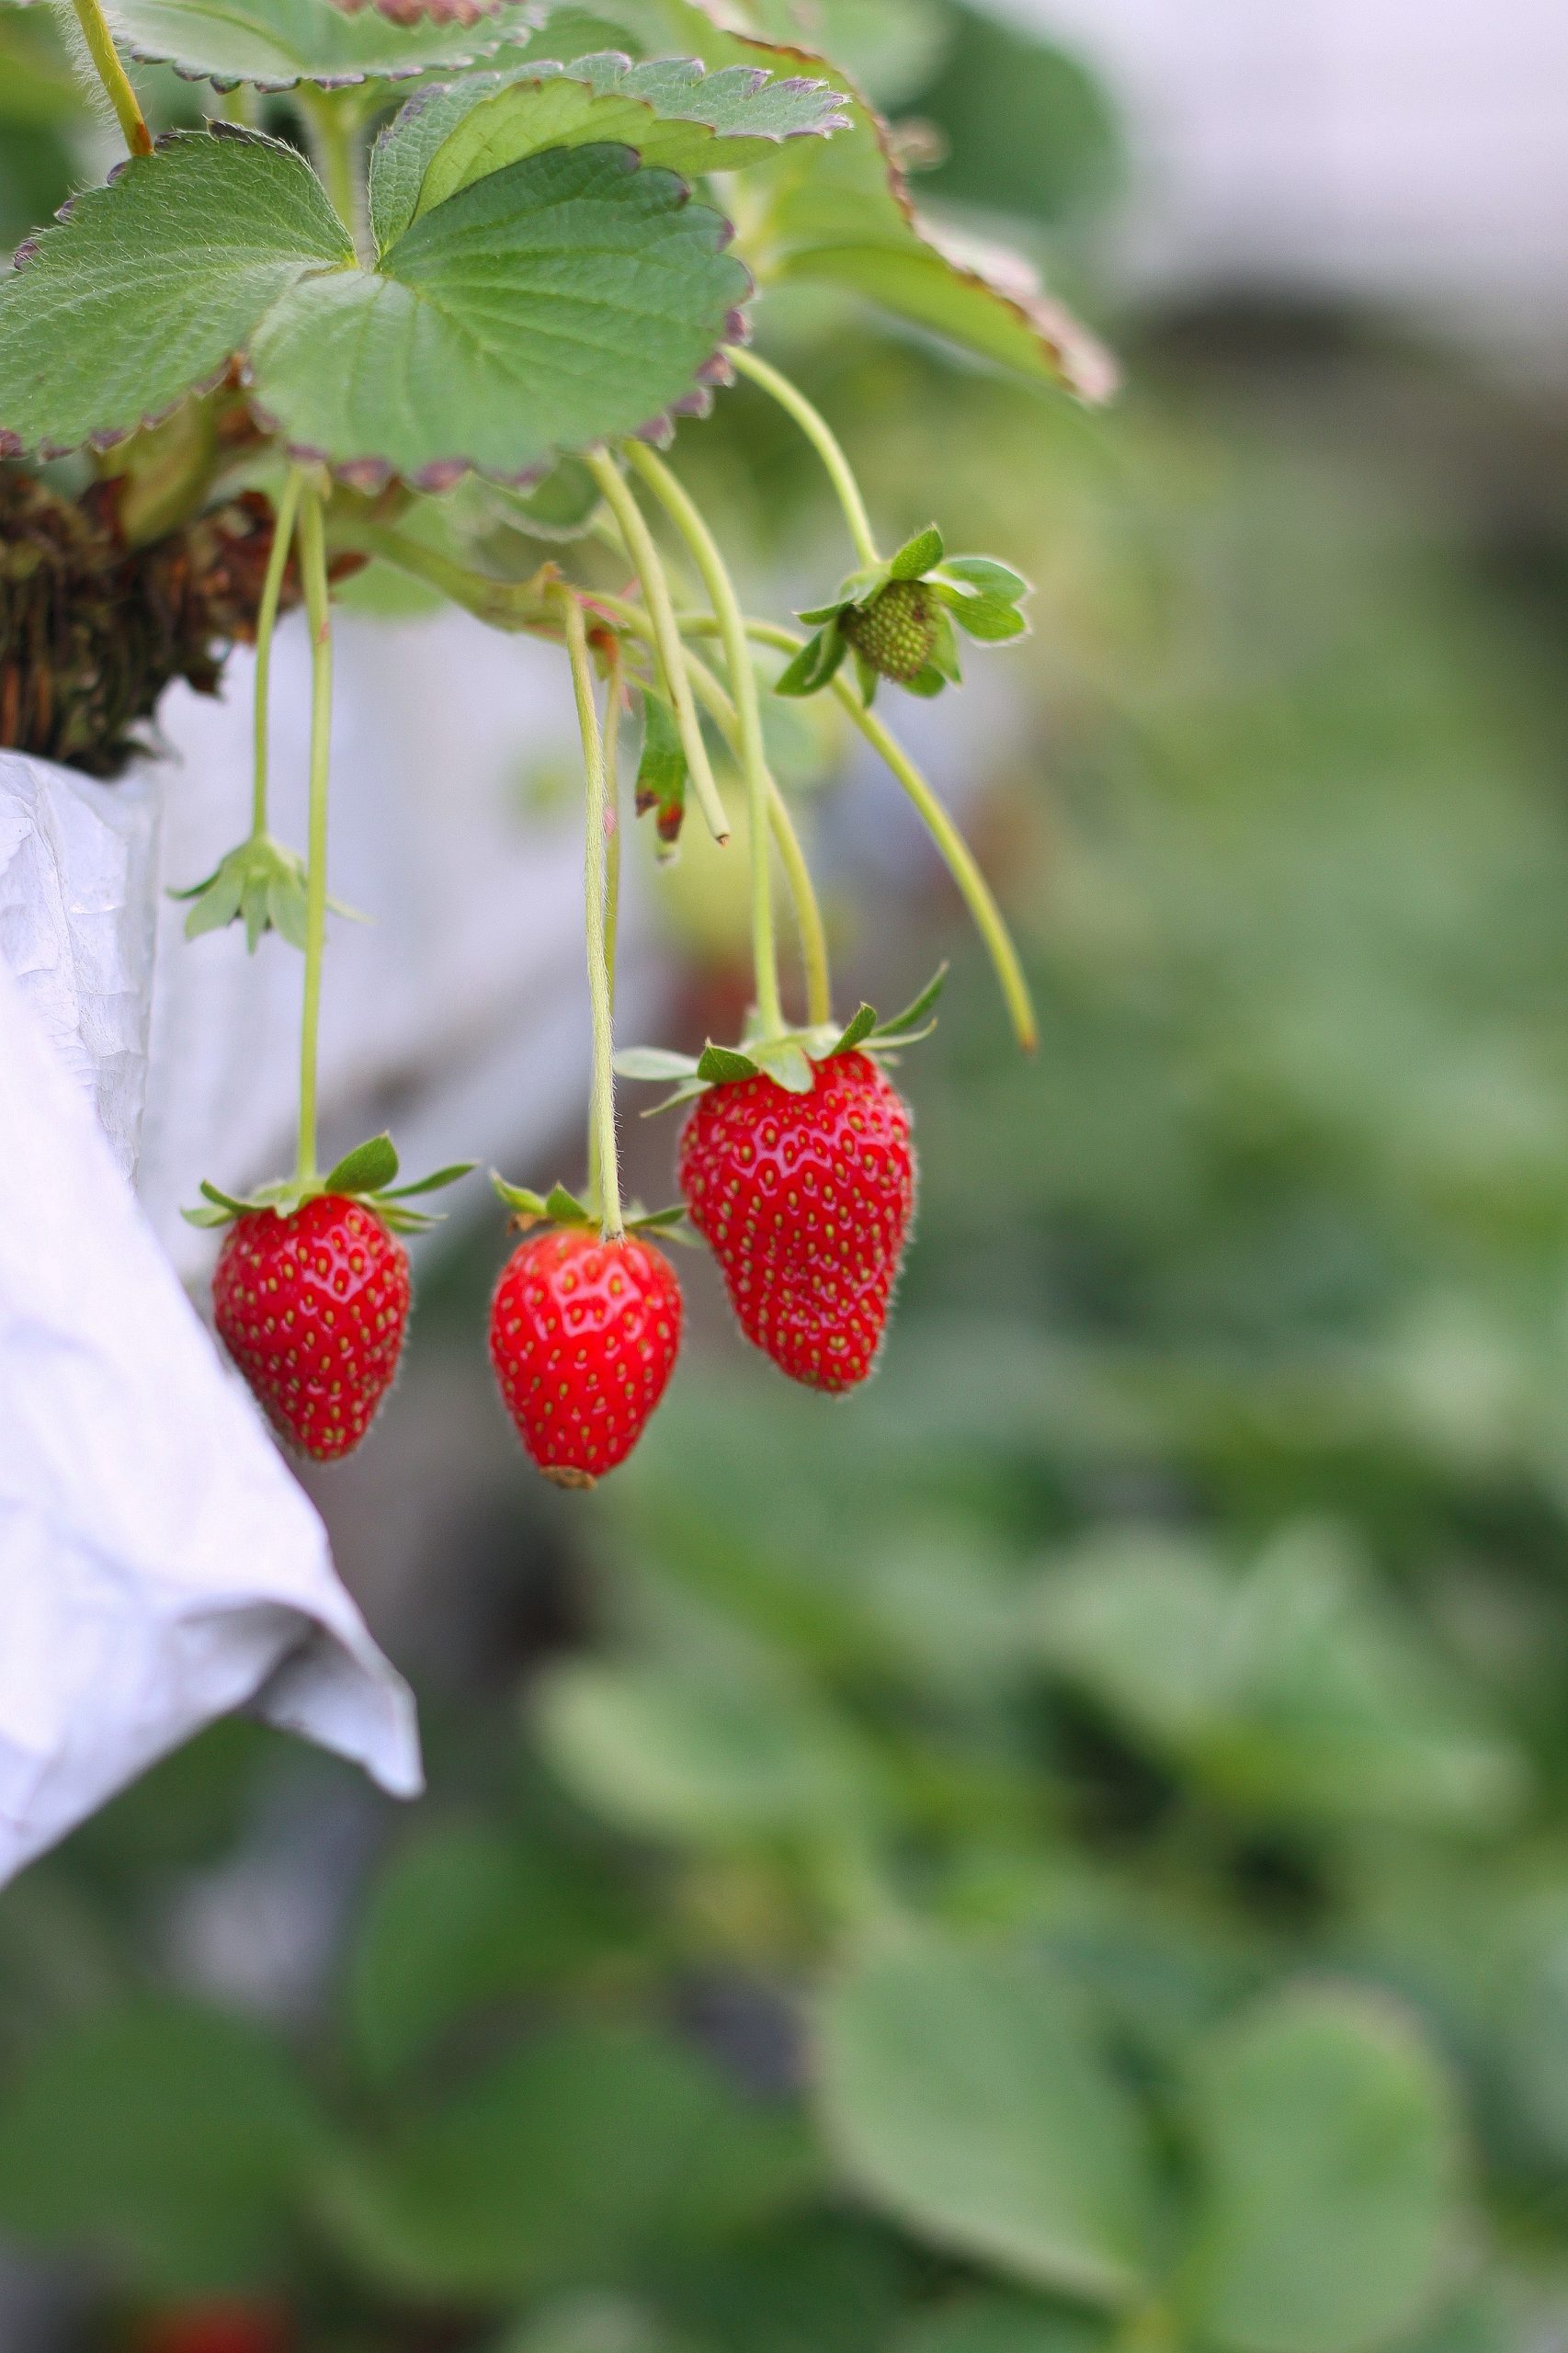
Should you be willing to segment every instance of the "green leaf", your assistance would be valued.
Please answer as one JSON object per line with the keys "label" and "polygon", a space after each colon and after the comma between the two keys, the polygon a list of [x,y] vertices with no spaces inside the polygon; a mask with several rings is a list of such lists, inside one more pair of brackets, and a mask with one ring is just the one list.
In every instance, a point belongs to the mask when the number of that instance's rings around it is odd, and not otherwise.
{"label": "green leaf", "polygon": [[519,1217],[543,1220],[549,1213],[545,1198],[532,1189],[513,1187],[493,1170],[490,1175],[493,1188],[504,1206]]}
{"label": "green leaf", "polygon": [[1029,633],[1030,623],[1014,602],[996,597],[978,593],[967,596],[950,596],[946,601],[953,620],[973,639],[987,642],[1006,642]]}
{"label": "green leaf", "polygon": [[494,6],[472,25],[426,17],[413,24],[395,25],[372,6],[356,9],[321,6],[321,0],[118,0],[115,28],[132,59],[168,63],[187,79],[208,79],[222,89],[243,81],[267,90],[284,90],[301,81],[341,86],[372,78],[401,79],[436,69],[453,70],[479,62],[528,30],[531,12],[525,5]]}
{"label": "green leaf", "polygon": [[913,538],[892,558],[889,567],[890,578],[901,581],[911,581],[920,579],[940,563],[945,551],[945,543],[940,529],[933,523]]}
{"label": "green leaf", "polygon": [[[915,213],[888,151],[885,128],[844,74],[812,57],[808,70],[822,73],[850,117],[850,128],[827,141],[793,141],[776,161],[756,168],[756,254],[767,257],[765,282],[809,282],[838,286],[979,356],[1038,380],[1062,382],[1086,400],[1104,400],[1115,390],[1118,371],[1106,351],[1040,285],[1030,266],[1017,255],[937,231]],[[606,15],[630,30],[646,51],[699,58],[710,70],[737,65],[791,74],[801,65],[801,51],[721,29],[699,0],[619,0]],[[531,50],[559,53],[562,45],[548,28]]]}
{"label": "green leaf", "polygon": [[342,2247],[381,2284],[477,2302],[531,2294],[567,2282],[622,2276],[636,2265],[708,2244],[791,2200],[810,2180],[809,2158],[790,2117],[748,2104],[707,2064],[653,2032],[587,2025],[550,2033],[490,2062],[466,2087],[378,2143],[335,2182],[328,2218]]}
{"label": "green leaf", "polygon": [[991,2291],[962,2293],[938,2310],[921,2318],[898,2336],[893,2353],[1099,2353],[1109,2342],[1104,2325],[1080,2313],[1039,2299]]}
{"label": "green leaf", "polygon": [[618,1074],[628,1079],[658,1082],[678,1080],[696,1075],[698,1064],[694,1057],[655,1048],[635,1048],[618,1052],[613,1064]]}
{"label": "green leaf", "polygon": [[420,1179],[405,1185],[378,1189],[381,1191],[385,1199],[399,1201],[424,1195],[447,1188],[472,1174],[479,1164],[470,1161],[447,1165]]}
{"label": "green leaf", "polygon": [[982,557],[949,557],[943,560],[942,573],[986,595],[1015,604],[1032,592],[1028,581],[1011,568],[993,559]]}
{"label": "green leaf", "polygon": [[169,895],[193,901],[184,923],[184,935],[191,940],[207,933],[226,927],[240,912],[244,885],[244,873],[227,861],[205,883]]}
{"label": "green leaf", "polygon": [[837,623],[835,607],[834,620],[808,641],[775,682],[774,692],[782,697],[801,698],[814,695],[826,687],[835,676],[848,651],[848,642]]}
{"label": "green leaf", "polygon": [[357,1146],[328,1172],[324,1180],[327,1192],[347,1194],[377,1193],[392,1184],[399,1173],[399,1158],[389,1134],[382,1133]]}
{"label": "green leaf", "polygon": [[1229,1575],[1204,1552],[1151,1533],[1107,1537],[1069,1557],[1041,1587],[1037,1625],[1042,1655],[1094,1695],[1123,1728],[1169,1759],[1222,1802],[1307,1820],[1491,1824],[1516,1811],[1527,1786],[1522,1758],[1382,1599],[1359,1563],[1333,1531],[1308,1524],[1280,1536],[1246,1576]]}
{"label": "green leaf", "polygon": [[696,60],[662,60],[633,66],[614,52],[579,59],[567,67],[549,61],[469,78],[431,103],[416,97],[378,142],[370,174],[370,216],[379,248],[384,253],[415,220],[479,179],[546,149],[612,142],[629,147],[648,163],[689,176],[734,168],[773,154],[785,139],[827,133],[846,122],[835,93],[820,85],[767,78],[739,66],[708,76]]}
{"label": "green leaf", "polygon": [[1187,2266],[1184,2302],[1198,2335],[1230,2353],[1366,2353],[1411,2329],[1443,2285],[1460,2222],[1458,2125],[1449,2085],[1412,2024],[1393,2007],[1345,1989],[1288,1993],[1222,2035],[1201,2059],[1193,2093],[1193,2118],[1206,2177],[1197,2240]]}
{"label": "green leaf", "polygon": [[307,279],[259,325],[252,347],[257,396],[291,439],[369,473],[401,472],[428,485],[463,465],[514,479],[552,462],[559,453],[646,427],[673,407],[702,399],[702,380],[749,290],[744,267],[723,249],[727,226],[667,172],[638,169],[625,147],[555,149],[494,173],[421,217],[384,256],[380,272],[349,271]]}
{"label": "green leaf", "polygon": [[553,1221],[561,1224],[594,1225],[598,1223],[597,1215],[581,1200],[562,1185],[555,1184],[546,1199],[546,1214]]}
{"label": "green leaf", "polygon": [[697,1077],[710,1085],[742,1082],[759,1074],[760,1065],[748,1055],[710,1041],[697,1063]]}
{"label": "green leaf", "polygon": [[308,942],[308,915],[304,881],[290,876],[274,876],[266,885],[265,925],[259,920],[260,909],[247,910],[247,938],[253,951],[262,929],[270,928],[299,951],[305,952]]}
{"label": "green leaf", "polygon": [[938,604],[932,614],[933,640],[928,666],[935,669],[946,683],[956,685],[962,683],[961,663],[958,644],[948,612]]}
{"label": "green leaf", "polygon": [[662,696],[645,688],[642,697],[644,736],[634,791],[634,807],[638,816],[654,813],[659,840],[666,850],[674,848],[683,826],[688,774],[683,741],[673,710]]}
{"label": "green leaf", "polygon": [[831,1052],[836,1054],[852,1051],[876,1032],[878,1026],[878,1017],[874,1008],[863,1002],[855,1015],[840,1035]]}
{"label": "green leaf", "polygon": [[826,2131],[853,2182],[900,2222],[937,2245],[1096,2304],[1122,2307],[1140,2292],[1152,2188],[1148,2156],[1137,2118],[1099,2050],[1080,1999],[1050,1968],[1006,1950],[973,1950],[925,1937],[886,1945],[858,1963],[830,1994],[821,2022],[818,2091]]}
{"label": "green leaf", "polygon": [[187,2002],[148,1998],[67,2025],[36,2051],[0,2104],[0,2225],[13,2241],[132,2265],[138,2290],[178,2295],[238,2288],[269,2277],[279,2256],[291,2210],[326,2145],[324,2128],[283,2052],[260,2029]]}
{"label": "green leaf", "polygon": [[238,349],[247,351],[255,399],[292,446],[372,482],[395,470],[428,487],[468,467],[516,479],[551,463],[560,450],[655,425],[670,409],[706,402],[705,379],[750,287],[742,265],[722,250],[726,226],[667,173],[637,170],[624,147],[556,151],[500,171],[425,216],[393,248],[378,274],[358,268],[315,176],[293,151],[252,134],[180,134],[77,203],[62,224],[41,234],[28,266],[0,284],[0,429],[20,449],[64,448],[126,430],[217,374]]}
{"label": "green leaf", "polygon": [[880,1035],[903,1034],[918,1029],[937,1005],[945,988],[950,967],[945,961],[917,997],[898,1015],[881,1026]]}
{"label": "green leaf", "polygon": [[26,265],[0,282],[0,441],[26,450],[73,449],[93,438],[121,435],[168,409],[195,386],[216,379],[268,310],[314,271],[340,283],[354,261],[351,244],[314,174],[292,148],[225,125],[223,137],[208,131],[172,133],[151,156],[131,158],[113,183],[74,198],[64,219],[22,250]]}
{"label": "green leaf", "polygon": [[203,1230],[213,1230],[233,1222],[231,1211],[217,1207],[202,1206],[194,1208],[181,1208],[180,1214],[183,1220],[193,1227]]}
{"label": "green leaf", "polygon": [[759,1040],[753,1042],[750,1049],[753,1059],[770,1079],[788,1092],[802,1096],[812,1094],[816,1083],[813,1064],[801,1046],[789,1039]]}
{"label": "green leaf", "polygon": [[628,1215],[626,1222],[631,1231],[667,1233],[672,1240],[684,1238],[677,1230],[685,1226],[687,1213],[684,1202],[653,1211],[636,1210]]}
{"label": "green leaf", "polygon": [[389,2081],[426,2054],[447,2029],[479,2006],[576,1976],[621,1946],[630,1926],[602,1883],[542,1846],[519,1839],[489,1824],[444,1824],[415,1833],[397,1851],[374,1885],[360,1924],[347,1984],[347,2029],[359,2063],[378,2082]]}
{"label": "green leaf", "polygon": [[227,1195],[206,1180],[201,1180],[199,1188],[205,1199],[232,1217],[244,1214],[255,1206],[254,1202]]}
{"label": "green leaf", "polygon": [[644,1835],[724,1844],[828,1826],[866,1811],[869,1785],[860,1754],[840,1724],[803,1690],[743,1675],[701,1676],[693,1671],[583,1664],[557,1668],[539,1693],[535,1721],[545,1755],[577,1796],[620,1825]]}

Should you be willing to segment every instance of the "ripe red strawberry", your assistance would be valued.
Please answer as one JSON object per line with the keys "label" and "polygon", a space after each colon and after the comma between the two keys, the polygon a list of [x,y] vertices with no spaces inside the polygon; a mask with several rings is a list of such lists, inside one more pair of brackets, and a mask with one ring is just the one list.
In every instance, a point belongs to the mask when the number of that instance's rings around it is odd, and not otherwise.
{"label": "ripe red strawberry", "polygon": [[312,1198],[288,1216],[267,1210],[244,1213],[229,1229],[215,1271],[213,1295],[218,1333],[278,1430],[305,1454],[322,1462],[341,1459],[361,1441],[395,1374],[409,1313],[411,1293],[406,1251],[369,1206],[343,1195]]}
{"label": "ripe red strawberry", "polygon": [[190,2305],[150,2319],[133,2339],[134,2353],[285,2353],[293,2337],[288,2315],[277,2305],[235,2301]]}
{"label": "ripe red strawberry", "polygon": [[836,1393],[863,1381],[874,1365],[913,1214],[915,1177],[908,1108],[872,1058],[850,1051],[816,1063],[812,1094],[793,1095],[766,1074],[714,1086],[699,1100],[680,1138],[680,1182],[690,1217],[718,1257],[741,1328],[790,1378]]}
{"label": "ripe red strawberry", "polygon": [[492,1358],[504,1400],[531,1459],[559,1485],[585,1489],[622,1462],[636,1445],[668,1381],[678,1353],[683,1320],[682,1296],[675,1271],[658,1250],[634,1234],[614,1243],[584,1227],[565,1227],[540,1233],[518,1247],[503,1271],[493,1301],[490,1331]]}

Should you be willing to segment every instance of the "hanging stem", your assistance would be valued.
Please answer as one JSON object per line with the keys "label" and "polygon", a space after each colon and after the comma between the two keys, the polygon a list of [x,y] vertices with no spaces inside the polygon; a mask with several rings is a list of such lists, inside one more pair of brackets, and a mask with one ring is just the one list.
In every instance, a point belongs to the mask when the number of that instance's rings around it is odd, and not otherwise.
{"label": "hanging stem", "polygon": [[307,878],[305,973],[301,1030],[300,1109],[296,1178],[306,1186],[317,1178],[317,1084],[319,1020],[326,914],[328,792],[333,669],[333,652],[322,506],[316,488],[306,483],[300,496],[300,542],[301,568],[312,642],[312,687],[310,765],[309,847]]}
{"label": "hanging stem", "polygon": [[153,142],[133,87],[120,60],[99,0],[73,0],[74,11],[92,64],[113,108],[131,155],[151,154]]}
{"label": "hanging stem", "polygon": [[768,835],[768,811],[772,779],[767,767],[755,668],[745,631],[744,617],[722,556],[703,517],[679,482],[650,449],[634,442],[627,445],[627,458],[668,513],[688,548],[711,600],[723,644],[739,726],[741,762],[747,794],[751,856],[751,915],[756,1005],[764,1038],[780,1037],[785,1029],[779,988],[773,911]]}
{"label": "hanging stem", "polygon": [[653,639],[674,710],[694,790],[713,836],[722,847],[730,838],[729,824],[713,776],[685,671],[668,582],[649,529],[632,494],[610,456],[601,451],[589,454],[585,460],[616,520],[631,561],[640,581],[653,628]]}
{"label": "hanging stem", "polygon": [[[809,1024],[824,1028],[832,1022],[832,987],[825,930],[809,868],[785,799],[770,778],[769,821],[790,889],[806,984]],[[687,648],[683,656],[691,683],[738,762],[740,756],[739,722],[734,705],[715,675]],[[615,597],[596,591],[591,602],[643,641],[652,644],[652,627],[642,608]],[[716,634],[717,621],[704,616],[704,624]]]}
{"label": "hanging stem", "polygon": [[[617,635],[608,662],[604,748],[607,854],[604,929],[604,960],[608,976],[609,1012],[613,1022],[617,994],[619,900],[622,852],[619,815],[619,768],[620,722],[623,699],[624,648]],[[597,1102],[590,1111],[588,1141],[589,1199],[597,1202],[601,1190],[601,1154]]]}
{"label": "hanging stem", "polygon": [[290,467],[276,508],[273,539],[257,613],[255,682],[253,814],[252,839],[259,842],[267,833],[268,784],[269,696],[272,642],[286,568],[293,537],[301,482],[297,469]]}
{"label": "hanging stem", "polygon": [[766,390],[795,421],[813,445],[828,474],[843,511],[861,565],[874,569],[881,561],[866,506],[852,468],[841,445],[822,414],[786,377],[750,350],[727,346],[726,356],[736,369]]}
{"label": "hanging stem", "polygon": [[613,1071],[613,1002],[607,935],[607,772],[582,606],[574,593],[562,587],[560,594],[584,753],[585,779],[585,883],[587,956],[593,1031],[592,1129],[597,1144],[601,1232],[606,1241],[620,1242],[625,1233],[619,1193]]}
{"label": "hanging stem", "polygon": [[[857,729],[878,751],[920,813],[955,881],[989,952],[1021,1049],[1032,1053],[1039,1043],[1038,1023],[1028,982],[1002,912],[969,846],[928,781],[874,711],[868,710],[848,681],[839,676],[833,682],[833,692]],[[747,619],[746,629],[751,640],[793,655],[804,642],[797,632],[760,620]],[[683,631],[699,637],[717,634],[717,625],[711,615],[682,614],[678,623]]]}
{"label": "hanging stem", "polygon": [[624,695],[624,647],[617,636],[608,663],[607,715],[605,736],[607,864],[606,915],[606,959],[608,976],[610,1010],[613,1017],[617,993],[619,906],[622,853],[619,780],[619,740]]}

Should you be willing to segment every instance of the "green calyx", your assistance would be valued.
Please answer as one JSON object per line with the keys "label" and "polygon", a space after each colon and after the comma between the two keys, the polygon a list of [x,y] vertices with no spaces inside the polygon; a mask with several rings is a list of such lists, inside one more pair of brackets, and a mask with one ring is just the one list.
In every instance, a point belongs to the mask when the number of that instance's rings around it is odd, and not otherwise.
{"label": "green calyx", "polygon": [[[302,858],[264,833],[251,837],[227,854],[206,880],[183,890],[170,890],[170,898],[191,903],[185,923],[185,935],[189,939],[243,921],[249,950],[255,952],[263,935],[272,930],[302,953],[307,944],[307,878]],[[360,922],[366,918],[336,900],[329,898],[328,906],[337,915]]]}
{"label": "green calyx", "polygon": [[[517,1225],[526,1230],[543,1223],[567,1229],[579,1228],[597,1233],[602,1226],[599,1211],[558,1183],[547,1195],[508,1184],[497,1172],[491,1171],[491,1181],[497,1197]],[[676,1241],[689,1239],[685,1231],[686,1211],[680,1204],[651,1212],[634,1203],[623,1218],[626,1232],[658,1233]]]}
{"label": "green calyx", "polygon": [[748,1030],[738,1048],[709,1042],[700,1056],[693,1057],[653,1048],[630,1049],[616,1057],[617,1074],[631,1080],[672,1085],[673,1092],[643,1116],[651,1117],[695,1099],[710,1088],[766,1075],[790,1093],[810,1094],[814,1085],[814,1066],[838,1054],[858,1051],[894,1063],[903,1050],[927,1038],[937,1026],[934,1009],[945,985],[949,968],[945,962],[913,1003],[885,1023],[869,1005],[862,1004],[847,1026],[833,1024],[795,1030],[778,1037],[764,1037]]}
{"label": "green calyx", "polygon": [[933,524],[909,540],[892,559],[848,575],[832,603],[799,614],[815,632],[778,680],[775,691],[786,697],[807,698],[827,688],[851,650],[856,656],[863,700],[869,704],[882,677],[928,699],[962,681],[956,628],[979,642],[999,643],[1027,635],[1028,620],[1019,608],[1030,585],[1011,568],[987,557],[947,557],[940,529]]}
{"label": "green calyx", "polygon": [[390,1136],[384,1133],[366,1141],[342,1158],[324,1176],[274,1180],[244,1197],[227,1194],[205,1180],[200,1184],[201,1205],[181,1211],[187,1222],[199,1228],[220,1228],[244,1215],[269,1209],[280,1217],[290,1216],[311,1199],[331,1196],[356,1199],[369,1208],[394,1233],[424,1232],[441,1221],[437,1214],[407,1207],[409,1200],[444,1188],[471,1173],[476,1163],[453,1164],[412,1183],[397,1185],[401,1164]]}

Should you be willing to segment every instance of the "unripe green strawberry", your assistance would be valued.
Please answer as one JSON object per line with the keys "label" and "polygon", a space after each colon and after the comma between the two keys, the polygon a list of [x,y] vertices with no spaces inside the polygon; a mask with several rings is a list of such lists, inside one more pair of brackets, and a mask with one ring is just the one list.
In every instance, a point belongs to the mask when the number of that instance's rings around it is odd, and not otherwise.
{"label": "unripe green strawberry", "polygon": [[881,675],[898,683],[909,683],[926,667],[935,647],[937,625],[931,597],[923,581],[892,581],[866,606],[849,606],[842,615],[841,626],[856,651]]}

